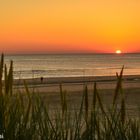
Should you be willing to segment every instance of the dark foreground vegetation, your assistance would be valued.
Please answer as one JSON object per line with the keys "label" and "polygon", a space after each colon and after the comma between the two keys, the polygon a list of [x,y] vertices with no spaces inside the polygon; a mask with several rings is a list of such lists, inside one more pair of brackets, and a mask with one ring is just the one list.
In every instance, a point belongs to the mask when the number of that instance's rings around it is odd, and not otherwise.
{"label": "dark foreground vegetation", "polygon": [[[128,118],[126,112],[125,102],[125,98],[122,87],[122,81],[123,67],[119,75],[117,73],[117,79],[116,88],[114,91],[114,98],[112,99],[112,103],[109,108],[105,108],[102,103],[100,96],[96,87],[96,83],[94,83],[94,88],[92,100],[92,104],[89,104],[88,94],[88,90],[86,84],[83,93],[83,95],[80,106],[78,110],[71,111],[67,103],[66,96],[66,91],[63,91],[61,84],[60,87],[61,110],[51,111],[46,105],[38,93],[31,92],[25,82],[25,93],[15,92],[13,90],[13,63],[12,61],[8,70],[5,64],[4,66],[4,59],[2,54],[0,65],[0,139],[9,140],[140,140],[140,121],[139,117],[135,118]],[[4,77],[4,80],[1,78]]]}

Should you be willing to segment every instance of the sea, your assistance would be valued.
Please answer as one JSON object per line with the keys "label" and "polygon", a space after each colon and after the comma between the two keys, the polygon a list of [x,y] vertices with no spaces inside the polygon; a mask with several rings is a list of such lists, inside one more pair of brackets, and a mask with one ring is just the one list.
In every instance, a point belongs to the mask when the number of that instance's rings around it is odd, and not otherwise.
{"label": "sea", "polygon": [[140,75],[140,54],[21,54],[17,54],[15,55],[6,55],[5,58],[5,62],[9,67],[10,60],[13,60],[14,64],[14,78],[17,79],[35,78],[42,77],[72,77],[91,76],[112,76],[116,74],[116,72],[120,72],[120,71],[124,64],[125,69],[124,70],[124,75]]}

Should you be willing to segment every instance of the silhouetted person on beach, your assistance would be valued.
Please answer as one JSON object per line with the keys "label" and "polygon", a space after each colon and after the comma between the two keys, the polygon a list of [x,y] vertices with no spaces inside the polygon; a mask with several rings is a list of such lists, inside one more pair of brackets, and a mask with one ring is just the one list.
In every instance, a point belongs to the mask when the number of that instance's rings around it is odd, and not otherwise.
{"label": "silhouetted person on beach", "polygon": [[43,79],[45,78],[41,77],[40,79],[42,84],[43,83]]}

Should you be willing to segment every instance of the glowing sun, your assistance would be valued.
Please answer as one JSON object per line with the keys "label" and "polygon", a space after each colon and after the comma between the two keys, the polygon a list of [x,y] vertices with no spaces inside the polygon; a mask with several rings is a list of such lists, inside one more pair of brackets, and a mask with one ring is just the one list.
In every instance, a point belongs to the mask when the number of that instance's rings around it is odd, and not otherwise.
{"label": "glowing sun", "polygon": [[122,53],[121,50],[116,50],[115,54],[116,53],[117,54],[121,54]]}

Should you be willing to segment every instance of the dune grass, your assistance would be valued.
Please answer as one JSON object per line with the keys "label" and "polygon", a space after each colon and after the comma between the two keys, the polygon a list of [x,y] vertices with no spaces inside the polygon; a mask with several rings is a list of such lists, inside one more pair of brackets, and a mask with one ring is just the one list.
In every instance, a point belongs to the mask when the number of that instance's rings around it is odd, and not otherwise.
{"label": "dune grass", "polygon": [[[140,118],[128,118],[126,113],[126,109],[125,98],[122,86],[123,67],[120,74],[116,74],[117,81],[116,88],[114,91],[114,97],[112,100],[112,104],[109,108],[105,108],[100,97],[97,87],[97,83],[94,83],[94,87],[92,99],[92,104],[89,103],[88,90],[87,86],[85,85],[81,102],[79,109],[71,112],[67,103],[67,92],[63,90],[62,85],[60,85],[60,90],[61,110],[51,111],[46,105],[38,93],[32,92],[28,89],[28,85],[24,81],[25,90],[25,94],[15,93],[13,90],[13,62],[11,61],[9,70],[4,63],[4,57],[2,54],[0,65],[0,135],[1,139],[8,140],[140,140]],[[121,102],[118,103],[118,96],[122,97],[121,98]],[[4,77],[4,80],[1,78]]]}

